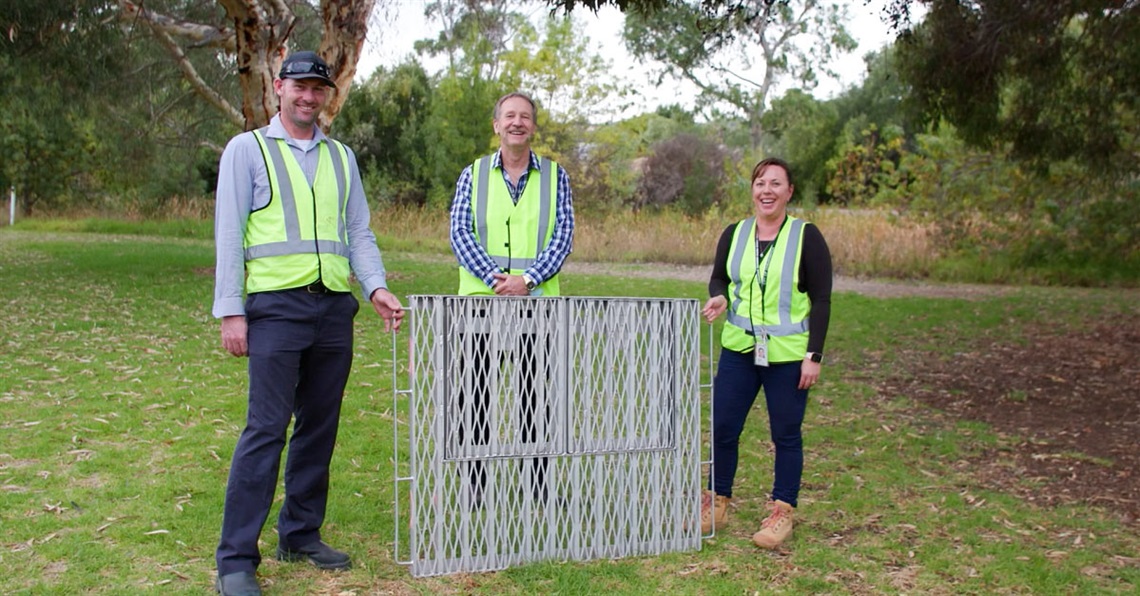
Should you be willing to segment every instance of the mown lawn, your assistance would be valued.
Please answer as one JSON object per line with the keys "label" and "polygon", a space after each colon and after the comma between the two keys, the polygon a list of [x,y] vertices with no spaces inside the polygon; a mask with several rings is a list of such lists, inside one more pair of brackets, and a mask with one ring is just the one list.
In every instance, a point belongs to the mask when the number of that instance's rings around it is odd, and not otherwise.
{"label": "mown lawn", "polygon": [[[888,356],[898,345],[952,352],[982,328],[1047,318],[1069,325],[1110,315],[1120,305],[1091,291],[1030,288],[969,302],[952,299],[875,299],[849,294],[836,295],[824,379],[812,395],[806,431],[807,464],[796,533],[786,550],[761,553],[748,540],[759,523],[771,465],[762,409],[746,427],[733,523],[697,552],[613,561],[534,564],[495,573],[416,579],[393,560],[392,416],[391,338],[367,309],[357,318],[357,356],[346,397],[325,538],[355,555],[354,570],[331,574],[273,560],[273,513],[263,535],[262,584],[268,594],[503,593],[619,594],[864,593],[1135,593],[1140,587],[1140,536],[1109,510],[1080,506],[1046,509],[986,489],[960,465],[1000,440],[987,427],[928,413],[911,400],[881,400],[867,381],[879,372],[867,366],[906,366]],[[212,590],[215,548],[229,460],[245,414],[245,362],[223,353],[211,308],[213,245],[203,240],[0,231],[0,593],[203,593]],[[436,257],[403,252],[385,257],[397,295],[451,293],[455,286],[454,268]],[[704,283],[597,276],[566,278],[565,294],[703,298]]]}

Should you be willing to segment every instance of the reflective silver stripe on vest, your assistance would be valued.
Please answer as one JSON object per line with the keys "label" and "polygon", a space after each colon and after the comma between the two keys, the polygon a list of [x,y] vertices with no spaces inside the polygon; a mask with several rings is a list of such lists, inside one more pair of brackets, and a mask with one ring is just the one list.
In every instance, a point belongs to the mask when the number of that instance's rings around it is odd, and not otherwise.
{"label": "reflective silver stripe on vest", "polygon": [[[489,190],[489,179],[492,171],[490,167],[491,156],[485,156],[475,164],[479,174],[476,190],[476,199],[475,226],[479,245],[490,254],[487,244],[487,205]],[[547,158],[540,158],[540,210],[536,245],[540,253],[545,246],[545,239],[550,227],[550,217],[554,202],[550,184],[553,174],[552,162]],[[504,270],[529,268],[536,262],[536,258],[511,257],[490,255],[497,266]]]}
{"label": "reflective silver stripe on vest", "polygon": [[[791,224],[783,261],[781,265],[781,279],[778,306],[779,323],[774,325],[759,325],[770,336],[779,337],[805,333],[808,329],[808,319],[793,324],[791,320],[791,309],[794,286],[795,266],[804,220],[794,219]],[[747,242],[751,241],[750,234],[740,234],[732,252],[729,268],[730,277],[734,283],[733,303],[727,313],[727,321],[753,335],[753,324],[750,319],[736,313],[742,299],[740,293],[743,285],[740,274],[740,269]],[[755,218],[749,218],[739,225],[751,227]]]}
{"label": "reflective silver stripe on vest", "polygon": [[492,259],[501,269],[508,270],[512,268],[519,269],[525,269],[531,267],[537,259],[531,258],[510,257],[496,256],[491,256]]}
{"label": "reflective silver stripe on vest", "polygon": [[[276,139],[271,139],[265,136],[264,132],[268,126],[255,132],[260,136],[269,153],[278,183],[278,192],[282,207],[287,242],[300,241],[300,228],[297,213],[295,194],[284,158]],[[247,260],[252,258],[247,248],[246,255]]]}
{"label": "reflective silver stripe on vest", "polygon": [[791,313],[793,293],[795,286],[795,267],[804,221],[796,218],[791,223],[782,268],[778,309],[779,323],[775,325],[763,326],[768,335],[777,337],[794,335],[808,331],[808,319],[795,323],[791,322]]}
{"label": "reflective silver stripe on vest", "polygon": [[[245,250],[245,259],[249,260],[265,257],[313,253],[314,241],[302,239],[297,212],[296,195],[288,169],[285,164],[285,157],[278,140],[265,137],[266,127],[255,131],[264,142],[270,156],[278,184],[278,192],[281,203],[285,225],[286,241],[251,246]],[[315,242],[317,252],[324,254],[333,254],[349,258],[345,216],[344,216],[347,199],[347,190],[344,176],[346,167],[336,142],[329,139],[329,152],[336,180],[338,199],[338,241],[321,239]]]}
{"label": "reflective silver stripe on vest", "polygon": [[[535,246],[537,247],[538,252],[541,252],[545,246],[545,239],[550,225],[549,221],[553,203],[550,185],[553,168],[551,162],[547,157],[540,160],[540,205],[539,222]],[[521,268],[526,268],[531,265],[528,264]]]}
{"label": "reflective silver stripe on vest", "polygon": [[475,222],[477,240],[482,248],[487,249],[487,203],[491,156],[485,156],[478,161],[476,165],[479,174],[478,179],[478,185],[476,191],[477,204],[475,216]]}
{"label": "reflective silver stripe on vest", "polygon": [[245,254],[247,260],[265,257],[283,256],[297,254],[313,254],[314,243],[319,254],[333,254],[344,257],[349,259],[349,252],[348,245],[340,241],[322,239],[317,241],[305,240],[278,242],[256,245],[246,249]]}
{"label": "reflective silver stripe on vest", "polygon": [[753,334],[751,320],[736,313],[742,300],[741,293],[742,286],[740,268],[747,244],[755,234],[751,230],[756,219],[751,216],[738,224],[736,245],[731,248],[728,274],[733,283],[733,299],[727,310],[726,317],[727,322],[745,330],[749,335]]}
{"label": "reflective silver stripe on vest", "polygon": [[330,146],[329,152],[337,185],[338,207],[338,237],[342,243],[347,244],[348,240],[347,235],[347,226],[345,213],[347,201],[347,187],[345,174],[346,166],[342,159],[342,154],[339,142],[331,139],[326,139]]}

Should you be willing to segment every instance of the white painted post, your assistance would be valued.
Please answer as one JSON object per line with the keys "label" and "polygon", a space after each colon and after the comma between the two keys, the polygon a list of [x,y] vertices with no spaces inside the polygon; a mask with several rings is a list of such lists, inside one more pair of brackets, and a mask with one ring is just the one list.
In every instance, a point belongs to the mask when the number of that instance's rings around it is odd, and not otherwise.
{"label": "white painted post", "polygon": [[14,189],[14,186],[10,186],[10,219],[9,224],[10,226],[14,225],[15,216],[16,212],[16,197]]}

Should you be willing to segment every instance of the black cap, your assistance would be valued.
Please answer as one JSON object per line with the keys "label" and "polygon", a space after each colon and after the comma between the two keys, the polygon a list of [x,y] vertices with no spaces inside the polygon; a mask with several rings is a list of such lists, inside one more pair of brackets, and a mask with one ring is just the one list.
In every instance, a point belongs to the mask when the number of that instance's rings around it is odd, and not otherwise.
{"label": "black cap", "polygon": [[337,87],[331,78],[331,71],[328,65],[319,55],[311,51],[300,51],[290,55],[284,60],[278,78],[303,79],[314,78],[322,80],[325,84],[331,87]]}

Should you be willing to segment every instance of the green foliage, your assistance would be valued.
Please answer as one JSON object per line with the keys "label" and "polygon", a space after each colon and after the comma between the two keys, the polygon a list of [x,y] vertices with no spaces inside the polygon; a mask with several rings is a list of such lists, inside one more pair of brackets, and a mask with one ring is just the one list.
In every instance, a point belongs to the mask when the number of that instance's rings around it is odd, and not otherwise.
{"label": "green foliage", "polygon": [[424,12],[427,17],[443,24],[443,28],[436,39],[426,39],[418,41],[415,46],[417,52],[431,56],[446,54],[448,61],[446,69],[449,72],[464,71],[479,79],[498,79],[502,71],[502,55],[508,51],[512,35],[531,28],[524,15],[512,9],[510,0],[490,0],[483,2],[469,2],[458,0],[436,0],[424,5]]}
{"label": "green foliage", "polygon": [[[629,92],[614,83],[610,74],[611,63],[596,52],[596,46],[581,23],[568,17],[560,18],[550,17],[543,20],[540,32],[526,26],[518,32],[511,50],[503,55],[503,78],[511,82],[519,89],[527,90],[542,107],[553,115],[552,120],[571,123],[580,129],[584,124],[601,119],[600,107],[605,101]],[[544,137],[549,136],[549,122],[544,128]],[[560,141],[557,145],[565,146],[568,141]]]}
{"label": "green foliage", "polygon": [[[65,168],[78,173],[87,172],[95,167],[93,156],[87,149],[97,142],[95,138],[86,134],[76,116],[65,112],[52,88],[44,87],[34,95],[6,94],[0,105],[8,116],[0,126],[0,150],[5,156],[0,169],[0,181],[6,187],[14,187],[27,212],[33,212],[42,207],[64,206],[81,198],[84,186],[63,175]],[[53,117],[45,113],[57,111]],[[0,65],[0,70],[7,70],[4,65]]]}
{"label": "green foliage", "polygon": [[881,129],[891,125],[903,128],[909,140],[916,133],[924,130],[914,112],[915,108],[910,101],[910,90],[899,75],[899,54],[910,48],[904,43],[897,42],[879,51],[871,52],[865,55],[866,75],[860,83],[844,92],[832,102],[836,108],[840,121],[844,122],[860,117],[866,122],[878,125]]}
{"label": "green foliage", "polygon": [[575,211],[580,212],[605,213],[623,208],[631,199],[636,189],[637,173],[633,165],[637,157],[637,144],[630,141],[637,138],[624,123],[599,127],[589,132],[588,140],[584,138],[578,150],[563,155],[559,163],[566,169],[571,180]]}
{"label": "green foliage", "polygon": [[565,156],[562,163],[570,171],[575,197],[575,208],[600,214],[623,210],[638,204],[637,190],[643,179],[644,168],[654,146],[682,134],[697,134],[701,127],[694,122],[692,115],[676,105],[650,114],[643,114],[614,123],[589,128],[576,151]]}
{"label": "green foliage", "polygon": [[[6,157],[0,166],[0,183],[14,186],[27,211],[84,208],[124,194],[133,202],[148,202],[159,208],[170,197],[202,194],[212,182],[208,177],[218,153],[201,150],[205,145],[218,148],[231,132],[186,86],[175,67],[148,36],[140,36],[132,28],[109,25],[107,3],[89,0],[68,2],[53,1],[26,3],[0,11],[0,27],[6,33],[0,41],[0,107],[8,116],[0,127],[0,150]],[[203,52],[189,56],[204,77],[221,82],[228,66]],[[186,7],[188,16],[212,15],[220,10],[216,4],[192,3]]]}
{"label": "green foliage", "polygon": [[905,182],[896,165],[902,157],[904,138],[901,130],[893,126],[881,131],[873,123],[856,135],[849,131],[862,124],[862,118],[847,122],[848,132],[838,150],[836,157],[828,162],[828,168],[833,172],[827,184],[827,191],[832,202],[842,206],[859,207],[872,205],[880,194],[888,195]]}
{"label": "green foliage", "polygon": [[534,150],[559,162],[567,171],[571,179],[576,203],[594,207],[612,203],[622,184],[622,172],[631,157],[622,144],[613,145],[599,140],[599,131],[589,123],[603,116],[602,105],[613,96],[627,92],[611,81],[608,61],[599,56],[583,26],[570,18],[546,18],[541,30],[523,29],[517,36],[511,50],[504,55],[504,78],[515,82],[516,88],[528,90],[540,106],[537,134],[533,142]]}
{"label": "green foliage", "polygon": [[926,20],[908,35],[906,51],[902,53],[902,77],[914,88],[914,96],[927,122],[935,123],[944,118],[971,144],[984,148],[1009,142],[1010,155],[1044,165],[1075,158],[1088,168],[1106,171],[1135,171],[1140,158],[1136,150],[1140,111],[1140,54],[1129,40],[1140,38],[1140,3],[1111,0],[1080,2],[1022,2],[1018,0],[990,0],[966,3],[950,0],[929,0]]}
{"label": "green foliage", "polygon": [[426,73],[420,64],[410,61],[391,69],[378,68],[364,84],[354,86],[330,132],[335,137],[353,148],[364,177],[369,198],[379,204],[385,203],[421,206],[426,203],[429,182],[427,141],[422,130],[431,108],[433,89]]}
{"label": "green foliage", "polygon": [[433,81],[434,89],[427,115],[417,133],[426,147],[423,168],[430,205],[441,206],[451,202],[457,175],[476,158],[498,148],[491,126],[491,114],[495,101],[503,94],[514,91],[525,92],[538,102],[537,132],[532,144],[535,151],[560,162],[570,172],[578,199],[586,196],[585,203],[603,204],[612,200],[613,193],[608,185],[613,171],[616,183],[628,185],[621,177],[622,163],[610,164],[609,159],[622,159],[629,153],[619,148],[603,147],[594,140],[590,120],[601,116],[598,106],[613,96],[627,93],[609,80],[609,63],[596,54],[586,32],[573,19],[548,17],[537,28],[521,13],[512,11],[511,2],[473,3],[437,2],[427,6],[427,13],[444,23],[445,29],[437,39],[421,41],[417,47],[427,54],[447,54],[449,66]]}
{"label": "green foliage", "polygon": [[[796,1],[736,3],[728,2],[685,2],[669,3],[651,10],[627,12],[623,37],[628,50],[643,62],[660,63],[658,82],[674,77],[692,82],[700,89],[699,104],[714,111],[729,109],[736,117],[748,122],[752,148],[758,148],[763,140],[762,116],[768,105],[768,95],[776,81],[787,78],[804,89],[814,88],[820,71],[833,74],[829,69],[837,55],[854,49],[857,45],[845,29],[846,7],[805,0]],[[753,74],[752,69],[760,69],[761,75]]]}
{"label": "green foliage", "polygon": [[[839,205],[863,206],[872,204],[874,198],[905,183],[905,177],[897,169],[902,153],[914,149],[914,135],[922,130],[917,128],[907,103],[908,92],[897,76],[897,63],[900,46],[896,44],[878,52],[866,54],[867,76],[863,81],[827,104],[836,116],[831,129],[818,125],[819,134],[824,135],[825,141],[815,140],[817,145],[831,143],[826,150],[822,147],[814,155],[825,155],[826,165],[820,169],[808,169],[812,175],[822,176],[822,202],[833,202]],[[803,139],[800,143],[811,143],[811,139]]]}
{"label": "green foliage", "polygon": [[438,81],[428,115],[423,128],[427,150],[426,172],[431,184],[427,203],[434,206],[449,206],[454,194],[456,181],[461,171],[478,157],[491,152],[498,147],[491,124],[492,110],[497,99],[507,92],[507,88],[498,82],[449,72]]}
{"label": "green foliage", "polygon": [[898,187],[881,192],[875,201],[907,207],[937,226],[945,246],[954,250],[962,259],[1020,271],[1021,276],[1038,282],[1084,285],[1115,284],[1134,275],[1140,268],[1140,186],[1134,181],[1103,177],[1074,161],[1054,163],[1045,171],[1029,169],[1008,155],[981,151],[970,147],[945,127],[937,134],[919,135],[919,151],[901,156]]}
{"label": "green foliage", "polygon": [[714,140],[691,134],[683,133],[654,145],[642,169],[642,174],[634,204],[635,210],[647,207],[658,209],[672,206],[691,216],[701,215],[712,206],[719,204],[726,199],[725,173],[729,167],[729,154]]}
{"label": "green foliage", "polygon": [[[98,161],[93,154],[99,140],[89,121],[91,93],[122,73],[122,63],[113,59],[115,50],[123,43],[121,32],[108,30],[99,23],[97,2],[82,1],[71,3],[51,2],[18,4],[0,11],[0,27],[5,33],[0,39],[0,86],[6,91],[0,95],[0,107],[6,116],[0,127],[0,151],[5,157],[0,163],[0,182],[6,188],[14,186],[26,210],[32,212],[43,206],[64,206],[83,197],[90,180],[88,173]],[[80,180],[72,179],[68,172],[79,174]]]}
{"label": "green foliage", "polygon": [[828,159],[836,150],[838,115],[834,102],[821,102],[801,90],[793,89],[774,101],[771,108],[763,115],[763,124],[769,140],[766,144],[766,154],[780,156],[792,164],[796,172],[796,196],[803,200],[822,202],[821,197],[827,190],[827,179]]}

